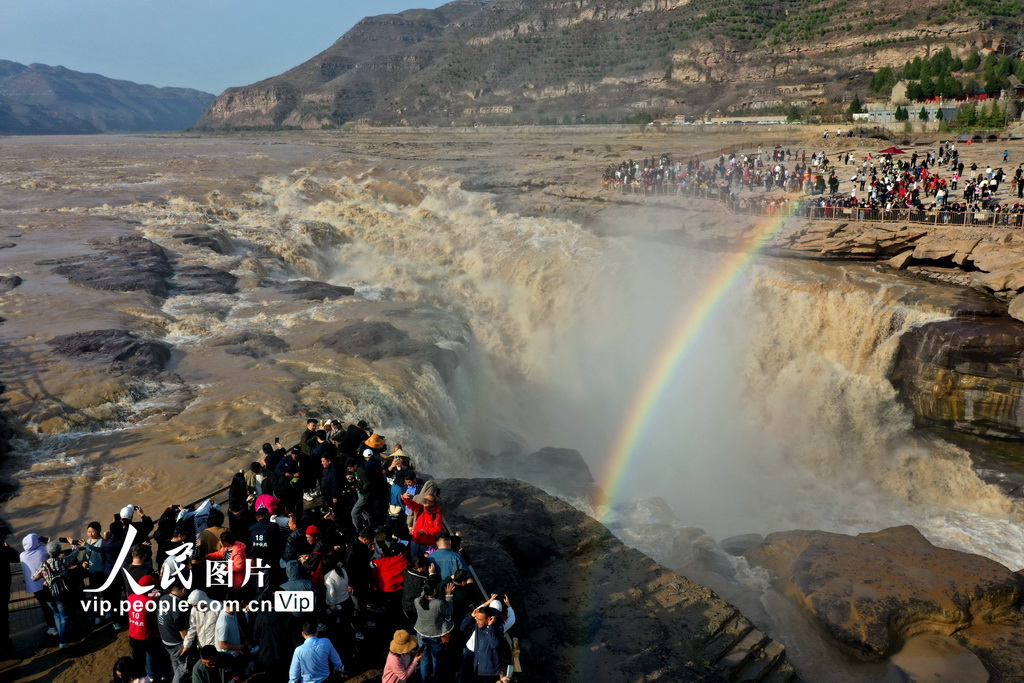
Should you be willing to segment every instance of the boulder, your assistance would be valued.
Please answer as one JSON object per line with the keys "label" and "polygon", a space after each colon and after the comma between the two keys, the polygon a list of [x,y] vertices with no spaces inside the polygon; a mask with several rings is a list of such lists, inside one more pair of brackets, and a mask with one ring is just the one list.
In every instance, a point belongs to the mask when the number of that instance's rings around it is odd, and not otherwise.
{"label": "boulder", "polygon": [[141,291],[163,298],[168,296],[170,289],[169,280],[174,272],[163,248],[147,239],[133,235],[97,238],[89,240],[88,244],[101,253],[50,261],[39,261],[38,265],[56,265],[52,272],[63,276],[75,284],[100,290],[128,292]]}
{"label": "boulder", "polygon": [[918,418],[961,431],[1005,438],[1024,438],[1024,323],[1013,318],[991,317],[970,318],[964,317],[921,325],[906,332],[901,338],[891,377],[903,400],[910,405]]}
{"label": "boulder", "polygon": [[887,264],[898,270],[901,270],[905,268],[913,258],[914,250],[907,250],[888,260]]}
{"label": "boulder", "polygon": [[134,376],[153,377],[161,373],[171,358],[170,347],[163,343],[142,338],[130,331],[119,329],[108,329],[63,335],[55,337],[48,342],[55,352],[66,357],[107,365],[116,372]]}
{"label": "boulder", "polygon": [[23,281],[21,277],[17,276],[0,276],[0,294],[8,292],[21,285]]}
{"label": "boulder", "polygon": [[297,299],[312,300],[337,299],[355,294],[355,289],[347,286],[340,286],[318,281],[304,280],[296,280],[281,284],[281,290],[296,297]]}
{"label": "boulder", "polygon": [[943,261],[948,260],[957,265],[963,265],[981,239],[969,239],[955,240],[939,238],[927,239],[916,244],[912,257],[917,261]]}
{"label": "boulder", "polygon": [[233,294],[237,292],[237,277],[228,272],[204,266],[188,266],[178,270],[176,281],[176,288],[179,293],[190,295],[215,294]]}
{"label": "boulder", "polygon": [[459,361],[456,353],[431,343],[413,339],[405,332],[386,322],[375,322],[365,321],[352,324],[320,338],[317,343],[337,352],[373,361],[394,357],[404,357],[432,364],[446,382],[450,379]]}
{"label": "boulder", "polygon": [[224,254],[230,252],[230,247],[226,248],[218,238],[207,234],[183,233],[176,233],[171,237],[181,240],[184,244],[201,248],[208,249],[219,254]]}
{"label": "boulder", "polygon": [[1015,319],[1024,321],[1024,297],[1017,296],[1009,303],[1008,314]]}
{"label": "boulder", "polygon": [[[881,660],[895,653],[908,638],[920,634],[951,635],[973,626],[1004,621],[1011,625],[1017,622],[1022,589],[1021,578],[999,563],[981,556],[935,547],[914,527],[904,526],[853,536],[817,531],[793,531],[770,534],[761,545],[743,555],[753,564],[771,570],[777,589],[796,603],[842,647],[864,660]],[[977,653],[984,662],[987,655]]]}
{"label": "boulder", "polygon": [[272,353],[288,351],[290,347],[288,343],[273,334],[250,331],[245,331],[219,338],[211,342],[211,346],[224,347],[225,352],[233,355],[246,356],[253,358],[262,358]]}

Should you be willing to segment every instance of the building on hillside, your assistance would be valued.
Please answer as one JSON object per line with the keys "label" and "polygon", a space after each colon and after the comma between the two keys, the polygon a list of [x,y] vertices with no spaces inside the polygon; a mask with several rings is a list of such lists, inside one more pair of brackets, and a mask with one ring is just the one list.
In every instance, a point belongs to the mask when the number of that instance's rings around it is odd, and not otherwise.
{"label": "building on hillside", "polygon": [[1008,78],[1008,87],[1003,89],[1001,93],[1001,98],[1024,99],[1024,84],[1014,75],[1010,75]]}

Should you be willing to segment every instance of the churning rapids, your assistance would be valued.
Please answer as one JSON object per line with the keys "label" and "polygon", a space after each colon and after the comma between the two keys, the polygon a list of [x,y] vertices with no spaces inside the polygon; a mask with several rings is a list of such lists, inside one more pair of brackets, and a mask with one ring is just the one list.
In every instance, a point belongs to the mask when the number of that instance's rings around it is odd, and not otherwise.
{"label": "churning rapids", "polygon": [[[762,260],[718,291],[724,257],[657,239],[636,215],[637,229],[602,238],[569,220],[521,216],[501,208],[491,195],[461,190],[458,178],[441,166],[354,157],[328,147],[263,140],[110,138],[7,139],[0,163],[0,241],[17,245],[0,251],[1,274],[22,276],[24,284],[2,296],[2,364],[8,412],[24,429],[7,470],[22,490],[4,509],[18,531],[74,529],[132,500],[153,509],[202,495],[252,459],[262,442],[295,437],[305,414],[366,420],[437,476],[477,474],[468,455],[475,448],[512,458],[546,445],[578,449],[596,473],[615,470],[617,476],[599,483],[615,496],[607,520],[623,538],[658,558],[663,537],[630,529],[644,508],[627,501],[659,496],[669,503],[680,526],[700,527],[716,538],[797,528],[855,533],[909,522],[937,544],[987,555],[1015,569],[1024,566],[1020,506],[977,477],[966,452],[916,431],[886,377],[900,334],[911,326],[950,316],[949,310],[917,284],[865,267]],[[89,238],[141,234],[166,250],[177,272],[200,265],[237,276],[237,294],[171,292],[168,297],[83,288],[52,272],[54,260],[90,254]],[[56,356],[45,342],[57,334],[113,328],[132,330],[172,345],[171,365],[157,379],[111,375],[106,368]],[[325,335],[359,321],[384,321],[459,358],[456,369],[417,356],[369,360],[334,352],[320,341]],[[680,369],[650,414],[621,475],[605,459],[656,359],[670,350],[682,354]],[[716,294],[721,296],[686,348],[666,349],[674,325]],[[354,287],[354,296],[306,301],[281,284],[298,278]],[[221,249],[185,243],[185,233],[212,236]]]}

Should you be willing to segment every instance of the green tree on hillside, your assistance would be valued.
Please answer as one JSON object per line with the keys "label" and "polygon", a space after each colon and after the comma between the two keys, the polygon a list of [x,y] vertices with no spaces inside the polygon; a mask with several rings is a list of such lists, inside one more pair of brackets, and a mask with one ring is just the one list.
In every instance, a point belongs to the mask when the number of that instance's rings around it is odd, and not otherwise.
{"label": "green tree on hillside", "polygon": [[894,116],[896,121],[909,121],[909,114],[907,110],[901,106],[897,106]]}
{"label": "green tree on hillside", "polygon": [[871,91],[878,95],[888,95],[892,88],[898,80],[894,71],[891,67],[887,66],[879,70],[872,78],[870,84]]}
{"label": "green tree on hillside", "polygon": [[965,71],[972,72],[977,70],[981,64],[981,57],[978,51],[974,50],[963,63],[963,70]]}
{"label": "green tree on hillside", "polygon": [[853,98],[849,106],[848,111],[849,114],[853,114],[862,113],[863,110],[861,102],[858,95],[854,94]]}

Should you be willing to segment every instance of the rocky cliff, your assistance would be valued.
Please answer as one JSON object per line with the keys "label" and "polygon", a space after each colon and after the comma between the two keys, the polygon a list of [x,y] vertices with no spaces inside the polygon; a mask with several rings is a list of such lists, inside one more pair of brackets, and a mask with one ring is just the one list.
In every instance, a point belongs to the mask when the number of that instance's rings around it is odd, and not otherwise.
{"label": "rocky cliff", "polygon": [[973,49],[1009,46],[1024,8],[1017,3],[993,3],[986,0],[952,3],[941,0],[915,0],[892,7],[860,0],[625,0],[456,0],[433,11],[416,10],[364,19],[327,50],[283,74],[245,87],[229,88],[205,113],[203,125],[328,127],[359,119],[380,123],[548,122],[614,119],[640,111],[695,114],[732,105],[761,106],[842,96],[852,86],[866,91],[867,73],[884,65],[901,65],[909,58],[946,47],[963,56]]}
{"label": "rocky cliff", "polygon": [[179,130],[195,124],[205,108],[214,99],[212,94],[184,88],[160,88],[70,70],[63,67],[34,64],[28,66],[0,59],[0,133],[15,134],[44,134],[161,131]]}
{"label": "rocky cliff", "polygon": [[488,593],[507,593],[521,616],[514,633],[522,639],[526,673],[532,681],[600,680],[612,683],[632,681],[793,681],[797,679],[782,646],[755,628],[743,615],[708,588],[671,571],[616,539],[604,526],[560,500],[522,482],[508,479],[454,479],[441,482],[446,519],[460,532]]}

